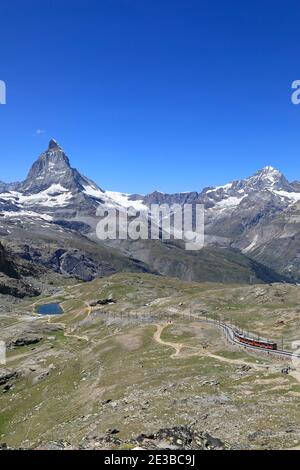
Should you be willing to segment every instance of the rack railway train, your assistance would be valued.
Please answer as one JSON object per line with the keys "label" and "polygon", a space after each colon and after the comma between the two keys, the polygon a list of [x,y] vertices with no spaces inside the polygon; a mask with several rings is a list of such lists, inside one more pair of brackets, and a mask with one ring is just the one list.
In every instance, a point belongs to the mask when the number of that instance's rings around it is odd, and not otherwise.
{"label": "rack railway train", "polygon": [[265,349],[273,350],[277,350],[277,343],[269,341],[261,340],[247,337],[241,333],[237,331],[234,331],[234,336],[237,341],[241,343],[260,348]]}

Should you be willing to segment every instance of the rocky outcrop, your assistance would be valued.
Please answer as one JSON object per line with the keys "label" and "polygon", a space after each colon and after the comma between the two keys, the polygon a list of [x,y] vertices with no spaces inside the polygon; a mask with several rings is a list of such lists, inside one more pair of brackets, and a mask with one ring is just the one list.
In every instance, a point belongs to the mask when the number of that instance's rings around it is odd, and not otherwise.
{"label": "rocky outcrop", "polygon": [[[47,269],[63,275],[73,277],[83,281],[89,281],[97,277],[102,277],[110,275],[120,271],[144,272],[151,271],[148,267],[141,262],[131,259],[105,247],[100,246],[80,234],[67,232],[61,235],[60,239],[49,240],[49,234],[46,242],[44,237],[41,241],[38,237],[40,232],[40,228],[38,234],[31,233],[32,240],[31,244],[23,244],[18,247],[18,253],[20,257],[34,265],[43,267]],[[52,231],[55,233],[55,226]]]}
{"label": "rocky outcrop", "polygon": [[16,266],[12,258],[1,243],[0,244],[0,273],[1,273],[12,278],[19,279],[20,277]]}
{"label": "rocky outcrop", "polygon": [[22,280],[14,279],[0,274],[0,294],[7,295],[18,298],[22,299],[26,297],[34,297],[40,295],[41,291],[35,287],[31,284]]}
{"label": "rocky outcrop", "polygon": [[12,349],[25,346],[39,343],[43,338],[43,336],[41,335],[28,334],[16,338],[10,341],[7,346],[8,349]]}
{"label": "rocky outcrop", "polygon": [[84,438],[79,446],[75,446],[68,442],[63,440],[57,441],[53,441],[39,445],[38,450],[69,450],[73,449],[90,450],[120,450],[125,449],[148,450],[173,450],[177,451],[182,450],[229,450],[230,446],[224,443],[219,439],[212,436],[208,433],[204,431],[198,431],[191,426],[178,426],[171,428],[164,428],[152,434],[142,434],[130,440],[123,440],[118,437],[119,430],[115,429],[109,429],[106,433],[93,435]]}
{"label": "rocky outcrop", "polygon": [[225,450],[225,444],[219,439],[212,436],[206,432],[199,432],[192,427],[184,426],[179,426],[177,427],[160,429],[157,433],[148,435],[142,434],[136,438],[137,443],[144,449],[154,449],[187,450]]}
{"label": "rocky outcrop", "polygon": [[19,374],[16,370],[10,369],[1,369],[0,367],[0,386],[7,384],[10,381],[17,378]]}
{"label": "rocky outcrop", "polygon": [[12,253],[8,252],[0,242],[0,294],[9,295],[20,298],[28,297],[32,297],[40,294],[40,291],[29,282],[25,277],[35,272],[35,268],[33,266],[32,268],[23,263],[19,259],[15,260]]}
{"label": "rocky outcrop", "polygon": [[112,433],[110,429],[103,435],[87,437],[79,447],[83,449],[110,448],[118,449],[127,447],[149,450],[222,450],[230,448],[220,440],[212,436],[208,433],[204,431],[198,431],[191,426],[179,426],[172,428],[164,428],[152,434],[142,434],[133,439],[128,441],[124,441],[116,436],[119,433]]}
{"label": "rocky outcrop", "polygon": [[101,299],[90,301],[89,304],[92,307],[94,307],[98,305],[107,305],[116,303],[116,302],[111,295],[107,298]]}

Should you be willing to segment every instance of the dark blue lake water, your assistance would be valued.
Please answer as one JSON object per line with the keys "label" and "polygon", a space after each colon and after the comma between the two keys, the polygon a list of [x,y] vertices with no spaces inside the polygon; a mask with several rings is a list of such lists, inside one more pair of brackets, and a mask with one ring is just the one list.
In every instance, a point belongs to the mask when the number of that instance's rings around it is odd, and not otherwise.
{"label": "dark blue lake water", "polygon": [[37,307],[37,313],[45,315],[52,315],[61,314],[63,313],[63,309],[61,307],[58,303],[50,303],[48,304],[44,304]]}

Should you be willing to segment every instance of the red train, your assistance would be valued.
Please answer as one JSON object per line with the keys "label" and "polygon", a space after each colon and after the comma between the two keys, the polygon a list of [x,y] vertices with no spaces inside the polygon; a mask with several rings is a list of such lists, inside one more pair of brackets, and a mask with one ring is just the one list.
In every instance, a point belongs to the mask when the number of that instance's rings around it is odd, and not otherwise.
{"label": "red train", "polygon": [[245,336],[240,333],[234,331],[234,335],[237,340],[242,343],[257,347],[264,349],[277,350],[277,343],[273,342],[266,341],[250,338]]}

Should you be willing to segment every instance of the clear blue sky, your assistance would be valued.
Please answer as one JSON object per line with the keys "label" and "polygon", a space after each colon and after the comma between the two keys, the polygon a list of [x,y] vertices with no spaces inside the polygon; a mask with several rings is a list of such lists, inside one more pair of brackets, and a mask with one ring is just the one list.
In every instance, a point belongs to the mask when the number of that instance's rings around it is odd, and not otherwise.
{"label": "clear blue sky", "polygon": [[24,178],[32,162],[43,151],[51,137],[55,137],[65,149],[75,167],[107,189],[145,193],[157,189],[167,192],[197,190],[207,185],[216,185],[247,175],[268,164],[278,167],[291,179],[300,179],[300,106],[291,105],[291,82],[300,78],[300,1],[286,0],[218,0],[212,1],[188,0],[31,0],[1,0],[0,54],[0,79],[7,83],[7,105],[0,107],[0,151],[1,167],[0,180],[10,181]]}

